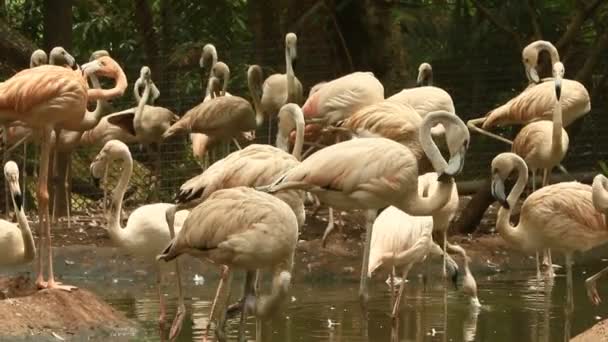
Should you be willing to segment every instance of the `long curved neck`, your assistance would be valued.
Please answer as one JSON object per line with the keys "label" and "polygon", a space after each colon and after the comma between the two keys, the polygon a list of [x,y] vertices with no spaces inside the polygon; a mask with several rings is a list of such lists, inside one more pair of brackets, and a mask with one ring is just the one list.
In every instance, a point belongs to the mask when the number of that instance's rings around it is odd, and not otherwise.
{"label": "long curved neck", "polygon": [[258,80],[257,74],[255,76],[253,71],[248,74],[248,86],[250,94],[253,104],[255,112],[256,118],[256,126],[261,126],[264,120],[263,113],[261,109],[261,100],[258,94],[261,93],[260,84],[261,80]]}
{"label": "long curved neck", "polygon": [[[212,83],[212,79],[213,75],[212,72],[212,68],[209,68],[209,70],[206,76],[207,76],[207,84],[204,97],[205,97],[211,94],[213,90]],[[211,67],[217,63],[218,62],[218,58],[217,54],[214,49],[213,51],[215,51],[211,53],[212,62],[211,63]]]}
{"label": "long curved neck", "polygon": [[[101,119],[103,113],[103,109],[102,111],[103,106],[107,104],[107,100],[100,98],[96,99],[96,104],[95,111],[91,112],[87,110],[83,119],[81,123],[81,127],[85,130],[91,129],[97,125]],[[95,74],[89,76],[94,89],[101,89],[101,86],[99,80]]]}
{"label": "long curved neck", "polygon": [[140,123],[142,122],[144,109],[148,100],[150,96],[151,87],[150,84],[151,82],[148,80],[144,80],[144,91],[142,96],[140,99],[134,115],[133,122],[135,127],[140,127]]}
{"label": "long curved neck", "polygon": [[278,127],[278,131],[276,139],[276,147],[287,152],[289,151],[289,136],[295,125],[296,132],[296,138],[292,155],[296,157],[300,162],[303,147],[305,123],[303,113],[300,107],[295,104],[286,104],[281,110],[278,115],[279,120]]}
{"label": "long curved neck", "polygon": [[290,50],[286,47],[285,55],[286,61],[286,66],[287,88],[287,103],[296,103],[295,77],[292,62],[292,58],[290,54]]}
{"label": "long curved neck", "polygon": [[125,233],[120,224],[120,216],[122,208],[122,204],[124,197],[133,168],[133,162],[130,156],[124,156],[122,159],[123,163],[123,167],[120,178],[116,187],[115,191],[112,196],[112,201],[108,215],[108,232],[113,241],[118,244],[122,244],[125,240]]}
{"label": "long curved neck", "polygon": [[268,295],[262,296],[257,300],[256,305],[256,316],[261,317],[266,317],[276,311],[280,305],[286,298],[288,294],[288,290],[289,284],[285,284],[285,279],[281,277],[287,272],[283,271],[279,271],[274,273],[272,284],[271,293]]}
{"label": "long curved neck", "polygon": [[24,261],[29,261],[33,260],[36,254],[36,250],[34,241],[32,233],[26,216],[24,212],[23,207],[19,210],[15,205],[15,210],[19,227],[21,231],[23,241],[24,251]]}
{"label": "long curved neck", "polygon": [[[156,86],[154,82],[150,81],[150,95],[146,104],[154,105],[154,103],[159,96],[160,96],[160,92]],[[133,93],[136,103],[140,104],[139,103],[141,100],[141,96],[139,92],[139,88],[141,87],[141,84],[145,82],[141,77],[136,80],[134,87],[134,93]],[[145,88],[145,83],[144,86]]]}
{"label": "long curved neck", "polygon": [[563,148],[562,143],[563,126],[562,119],[562,110],[561,106],[560,101],[556,99],[553,111],[553,115],[552,117],[553,121],[552,138],[551,147],[554,152],[561,152]]}
{"label": "long curved neck", "polygon": [[419,131],[420,133],[419,139],[424,152],[431,163],[435,171],[440,172],[446,169],[447,165],[448,165],[434,141],[432,140],[431,129],[435,124],[439,123],[443,124],[447,131],[450,127],[447,125],[452,123],[454,119],[452,114],[445,113],[439,113],[441,114],[436,114],[431,117],[428,114],[423,121]]}
{"label": "long curved neck", "polygon": [[128,85],[126,76],[122,70],[123,69],[118,68],[117,74],[115,80],[115,86],[110,89],[89,89],[87,93],[89,101],[90,100],[104,99],[107,100],[118,97],[123,95]]}
{"label": "long curved neck", "polygon": [[453,180],[445,182],[446,181],[439,182],[438,186],[434,192],[428,196],[421,196],[417,190],[416,191],[413,197],[407,197],[400,207],[400,209],[413,216],[430,216],[435,212],[446,206],[452,195],[452,190],[454,185]]}
{"label": "long curved neck", "polygon": [[509,210],[501,206],[498,212],[497,217],[496,227],[500,235],[511,244],[515,246],[525,246],[526,240],[523,236],[524,232],[520,229],[521,221],[521,217],[519,226],[513,226],[510,221],[511,208],[513,208],[520,197],[526,185],[528,178],[528,170],[523,162],[517,162],[516,167],[518,174],[517,182],[506,199],[509,205]]}

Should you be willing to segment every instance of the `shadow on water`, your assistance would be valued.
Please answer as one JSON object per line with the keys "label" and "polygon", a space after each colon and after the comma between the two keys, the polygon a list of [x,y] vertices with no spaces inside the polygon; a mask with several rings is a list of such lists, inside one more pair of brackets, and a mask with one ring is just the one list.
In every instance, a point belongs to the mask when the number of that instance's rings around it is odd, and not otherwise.
{"label": "shadow on water", "polygon": [[[425,289],[418,275],[420,269],[414,268],[410,274],[398,323],[398,341],[507,341],[530,342],[563,341],[564,327],[565,279],[563,269],[559,270],[553,284],[542,284],[539,288],[532,263],[530,269],[490,273],[486,270],[473,270],[477,280],[480,301],[484,305],[478,310],[472,310],[463,294],[449,287],[446,293],[437,268],[431,267],[430,279]],[[296,277],[286,309],[263,326],[264,341],[294,342],[299,341],[391,341],[390,295],[387,284],[381,279],[373,279],[367,320],[363,319],[357,296],[358,282],[355,275],[342,279],[338,277],[323,281],[306,279],[304,266],[296,269]],[[135,341],[159,341],[157,320],[159,309],[153,268],[119,253],[115,249],[72,246],[57,249],[56,265],[66,282],[94,291],[116,308],[138,322],[142,328],[136,336],[116,336],[116,340]],[[186,303],[188,312],[179,341],[199,340],[207,324],[207,319],[218,278],[218,268],[184,257]],[[574,291],[575,311],[571,320],[573,336],[592,326],[605,311],[591,305],[585,295],[584,280],[589,274],[600,269],[602,262],[574,265]],[[176,310],[176,292],[171,282],[173,277],[169,273],[165,278],[164,292],[168,306],[168,316],[171,320]],[[232,301],[239,297],[244,274],[237,274],[233,283]],[[239,323],[234,319],[227,322],[227,330],[232,341],[236,336]],[[251,317],[247,322],[247,336],[253,341],[255,334],[255,320]],[[608,297],[608,281],[599,281],[598,291]],[[269,285],[269,277],[265,275],[263,289]],[[27,267],[13,271],[30,271]]]}

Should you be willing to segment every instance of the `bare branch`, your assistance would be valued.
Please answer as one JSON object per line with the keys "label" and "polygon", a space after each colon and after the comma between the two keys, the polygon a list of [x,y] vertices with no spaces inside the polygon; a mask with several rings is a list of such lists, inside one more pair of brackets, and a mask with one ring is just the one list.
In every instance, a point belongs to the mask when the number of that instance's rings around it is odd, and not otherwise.
{"label": "bare branch", "polygon": [[582,83],[588,81],[592,74],[594,68],[598,62],[600,58],[601,54],[604,50],[608,49],[608,28],[600,35],[597,38],[593,48],[587,55],[588,56],[582,68],[578,72],[575,79]]}
{"label": "bare branch", "polygon": [[519,33],[515,30],[502,22],[477,0],[472,0],[472,2],[481,14],[497,27],[506,33],[511,35],[515,40],[520,49],[523,48],[523,39]]}
{"label": "bare branch", "polygon": [[576,14],[572,18],[570,22],[567,26],[567,30],[557,42],[556,47],[559,51],[567,48],[576,37],[582,25],[588,17],[592,15],[599,5],[605,2],[605,0],[594,0],[590,4],[586,4],[581,0],[577,1],[579,5]]}

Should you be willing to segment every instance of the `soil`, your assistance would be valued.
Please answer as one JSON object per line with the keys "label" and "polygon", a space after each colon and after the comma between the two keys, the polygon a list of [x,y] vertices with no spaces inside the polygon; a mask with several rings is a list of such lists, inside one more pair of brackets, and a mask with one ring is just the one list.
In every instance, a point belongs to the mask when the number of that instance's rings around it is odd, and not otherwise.
{"label": "soil", "polygon": [[94,294],[84,289],[79,289],[69,292],[58,290],[36,290],[31,280],[22,276],[12,278],[0,278],[0,286],[6,299],[0,301],[0,339],[19,336],[23,337],[28,336],[38,341],[47,339],[56,341],[76,336],[82,337],[96,335],[115,336],[119,334],[123,335],[130,331],[132,336],[136,331],[136,324],[127,318],[120,312],[114,309]]}
{"label": "soil", "polygon": [[608,341],[608,318],[597,323],[591,328],[576,336],[569,341],[573,342],[591,342]]}

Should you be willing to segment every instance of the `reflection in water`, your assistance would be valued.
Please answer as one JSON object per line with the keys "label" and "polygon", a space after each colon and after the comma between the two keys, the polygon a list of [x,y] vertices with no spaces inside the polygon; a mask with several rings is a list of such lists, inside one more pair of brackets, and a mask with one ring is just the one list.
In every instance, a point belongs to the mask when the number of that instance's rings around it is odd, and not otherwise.
{"label": "reflection in water", "polygon": [[[484,305],[480,310],[472,310],[468,298],[450,287],[446,291],[439,272],[432,273],[426,290],[417,276],[417,270],[412,271],[407,285],[400,317],[397,323],[398,341],[435,341],[550,342],[563,340],[566,326],[564,310],[565,298],[565,278],[559,273],[553,282],[537,284],[534,269],[527,271],[515,271],[485,276],[477,273],[479,296]],[[386,284],[379,280],[373,282],[367,317],[364,321],[357,296],[358,286],[357,280],[299,280],[294,285],[290,294],[292,298],[284,311],[264,325],[264,342],[311,342],[315,341],[352,342],[373,342],[391,341],[390,293]],[[106,299],[117,308],[142,323],[143,330],[140,337],[129,341],[158,341],[158,301],[152,280],[139,279],[112,284],[98,278],[94,283],[101,288],[93,288],[92,283],[81,284],[99,293],[108,292]],[[213,297],[217,280],[207,279],[203,286],[195,286],[193,280],[186,285],[185,293],[198,296],[187,300],[188,314],[179,341],[199,340],[206,326],[210,308],[209,300]],[[605,308],[592,306],[586,298],[584,288],[584,275],[578,270],[574,275],[574,289],[576,310],[571,319],[573,336],[595,323],[595,316],[603,316]],[[169,292],[167,297],[168,318],[173,319],[176,307],[174,292]],[[226,330],[232,341],[237,336],[238,318],[227,322]],[[255,338],[255,320],[251,318],[247,321],[246,332],[249,341]],[[600,291],[608,292],[608,283],[598,283]]]}

